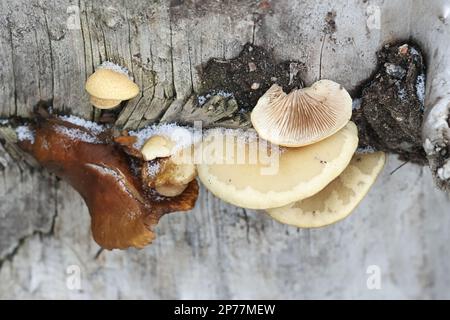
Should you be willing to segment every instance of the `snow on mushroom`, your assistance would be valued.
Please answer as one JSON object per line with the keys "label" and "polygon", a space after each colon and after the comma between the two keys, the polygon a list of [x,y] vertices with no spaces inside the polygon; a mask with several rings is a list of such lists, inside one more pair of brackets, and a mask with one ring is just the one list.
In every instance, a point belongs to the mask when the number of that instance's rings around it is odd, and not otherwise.
{"label": "snow on mushroom", "polygon": [[376,153],[355,154],[347,168],[334,180],[322,190],[311,197],[294,202],[286,206],[267,210],[268,214],[275,219],[283,223],[293,225],[297,227],[305,228],[320,227],[332,224],[345,218],[352,212],[365,196],[381,171],[384,166],[386,157],[384,152],[374,152]]}
{"label": "snow on mushroom", "polygon": [[97,69],[87,80],[85,86],[86,91],[90,94],[90,102],[96,107],[102,109],[109,109],[118,106],[122,101],[131,99],[138,95],[139,91],[139,87],[129,78],[127,70],[110,62],[105,62],[97,68]]}
{"label": "snow on mushroom", "polygon": [[251,114],[251,120],[254,127],[261,137],[275,144],[290,147],[297,147],[315,143],[332,135],[344,127],[351,118],[352,108],[352,99],[346,90],[338,83],[328,80],[321,80],[314,83],[311,87],[294,90],[288,94],[284,93],[281,87],[275,84],[261,97]]}

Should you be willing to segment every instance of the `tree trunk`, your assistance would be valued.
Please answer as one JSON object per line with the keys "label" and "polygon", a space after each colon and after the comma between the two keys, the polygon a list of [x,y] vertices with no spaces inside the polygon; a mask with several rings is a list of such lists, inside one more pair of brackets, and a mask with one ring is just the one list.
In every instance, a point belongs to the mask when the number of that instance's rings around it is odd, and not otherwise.
{"label": "tree trunk", "polygon": [[[0,5],[0,117],[27,116],[39,100],[51,100],[55,110],[70,112],[85,118],[96,119],[99,115],[89,103],[84,88],[85,80],[102,61],[110,60],[129,68],[141,89],[141,95],[130,101],[118,116],[116,126],[134,128],[177,113],[193,93],[200,91],[201,66],[213,57],[228,59],[236,56],[247,42],[267,48],[280,60],[293,59],[306,63],[303,78],[308,85],[319,78],[333,79],[352,91],[376,68],[376,51],[387,41],[412,38],[424,47],[429,65],[426,103],[427,113],[424,128],[424,139],[432,170],[409,164],[389,175],[401,163],[393,156],[375,186],[352,216],[328,228],[308,230],[281,225],[262,213],[227,205],[202,189],[195,209],[187,213],[175,213],[163,217],[156,229],[157,241],[142,250],[100,251],[90,235],[89,214],[80,196],[62,181],[23,162],[18,162],[5,135],[0,146],[0,228],[0,298],[450,298],[447,287],[450,283],[448,251],[450,219],[448,195],[433,187],[432,172],[441,186],[447,186],[445,155],[436,151],[438,146],[448,147],[448,122],[443,120],[437,128],[428,119],[446,120],[450,96],[444,89],[450,78],[449,59],[444,54],[449,42],[448,10],[441,1],[324,1],[266,0],[188,1],[89,1],[1,0]],[[370,278],[372,270],[381,271],[381,290],[371,290]],[[80,287],[73,281],[79,272],[81,278]]]}

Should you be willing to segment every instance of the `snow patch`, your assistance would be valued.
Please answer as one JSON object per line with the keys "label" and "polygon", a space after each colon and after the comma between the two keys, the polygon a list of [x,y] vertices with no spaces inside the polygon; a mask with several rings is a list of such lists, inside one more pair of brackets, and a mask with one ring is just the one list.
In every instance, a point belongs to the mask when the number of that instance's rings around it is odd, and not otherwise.
{"label": "snow patch", "polygon": [[84,128],[96,134],[102,133],[105,129],[105,127],[94,122],[90,121],[71,115],[69,116],[60,116],[58,117],[64,121],[65,121]]}
{"label": "snow patch", "polygon": [[97,65],[97,69],[108,69],[125,75],[131,79],[132,79],[129,74],[129,72],[127,68],[116,64],[110,61],[104,61],[103,63],[98,66]]}
{"label": "snow patch", "polygon": [[19,141],[29,141],[33,144],[35,142],[35,138],[34,134],[30,128],[31,127],[25,126],[20,126],[16,128],[16,131],[17,137]]}
{"label": "snow patch", "polygon": [[155,124],[137,131],[130,131],[129,134],[131,136],[135,136],[137,139],[133,146],[138,149],[141,149],[145,142],[151,137],[155,135],[165,136],[175,144],[172,150],[174,153],[187,147],[197,142],[199,138],[197,134],[194,134],[194,129],[190,128],[182,127],[173,122],[168,124]]}
{"label": "snow patch", "polygon": [[62,126],[56,126],[55,130],[57,131],[56,132],[60,133],[66,136],[75,141],[79,141],[96,144],[100,144],[102,142],[97,139],[97,137],[89,133],[77,128],[69,128]]}
{"label": "snow patch", "polygon": [[416,80],[416,95],[422,106],[423,108],[425,96],[425,76],[423,73],[419,75]]}
{"label": "snow patch", "polygon": [[234,98],[234,97],[233,93],[227,92],[223,90],[219,90],[215,91],[212,91],[204,95],[201,95],[197,97],[198,102],[200,106],[201,106],[207,102],[211,97],[216,95],[219,96],[226,98]]}
{"label": "snow patch", "polygon": [[358,147],[356,151],[356,153],[363,154],[373,153],[377,151],[372,147],[370,146],[366,146],[364,147]]}
{"label": "snow patch", "polygon": [[10,122],[9,121],[8,119],[0,119],[0,125],[6,125]]}
{"label": "snow patch", "polygon": [[150,177],[155,177],[159,172],[161,168],[160,164],[159,162],[155,162],[153,163],[147,162],[147,172]]}

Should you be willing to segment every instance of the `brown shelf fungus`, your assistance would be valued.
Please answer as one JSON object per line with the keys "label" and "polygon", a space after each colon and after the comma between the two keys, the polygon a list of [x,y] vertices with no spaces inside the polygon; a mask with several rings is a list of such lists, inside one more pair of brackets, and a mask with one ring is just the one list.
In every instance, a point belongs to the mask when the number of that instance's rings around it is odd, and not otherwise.
{"label": "brown shelf fungus", "polygon": [[129,155],[125,153],[120,145],[114,143],[110,134],[104,127],[79,119],[50,116],[46,118],[39,118],[28,129],[34,133],[33,139],[19,141],[18,145],[24,150],[32,155],[41,165],[67,181],[78,191],[85,201],[91,216],[91,227],[94,239],[102,247],[107,249],[135,247],[141,248],[150,243],[155,237],[152,229],[164,214],[176,211],[187,211],[194,207],[198,194],[198,186],[196,180],[190,181],[184,192],[179,195],[171,198],[163,197],[144,189],[142,181],[132,168]]}
{"label": "brown shelf fungus", "polygon": [[352,99],[346,90],[339,84],[329,80],[321,80],[314,83],[311,87],[294,90],[287,94],[275,83],[259,100],[251,114],[251,121],[258,134],[264,139],[278,145],[289,147],[299,147],[315,143],[332,135],[345,126],[351,117],[352,109]]}
{"label": "brown shelf fungus", "polygon": [[355,154],[347,168],[334,180],[326,187],[316,194],[308,198],[295,202],[283,207],[267,210],[269,215],[280,222],[303,228],[309,228],[320,227],[332,224],[345,218],[355,209],[367,193],[384,167],[386,157],[384,152],[377,152],[365,154]]}
{"label": "brown shelf fungus", "polygon": [[[202,162],[197,165],[198,174],[201,181],[213,194],[225,201],[241,207],[255,209],[265,209],[279,207],[316,194],[338,176],[348,165],[357,147],[358,141],[357,128],[353,122],[349,122],[346,126],[333,135],[317,143],[299,148],[287,148],[277,151],[273,148],[261,147],[260,140],[255,137],[255,141],[243,142],[239,139],[239,132],[233,140],[223,134],[211,134],[204,139],[202,146]],[[221,152],[229,149],[233,155],[230,162],[230,152]]]}
{"label": "brown shelf fungus", "polygon": [[85,86],[86,91],[90,94],[90,102],[96,107],[102,109],[109,109],[118,106],[122,101],[131,99],[138,95],[139,91],[139,87],[131,80],[125,72],[113,68],[101,67],[94,72],[87,80]]}

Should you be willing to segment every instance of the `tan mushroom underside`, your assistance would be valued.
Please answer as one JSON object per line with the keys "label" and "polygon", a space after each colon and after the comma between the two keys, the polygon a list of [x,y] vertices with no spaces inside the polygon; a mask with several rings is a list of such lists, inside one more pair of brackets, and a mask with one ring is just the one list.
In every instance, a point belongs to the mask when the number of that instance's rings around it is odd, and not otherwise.
{"label": "tan mushroom underside", "polygon": [[315,144],[299,148],[285,148],[278,154],[278,170],[273,171],[269,168],[276,168],[276,163],[262,161],[260,156],[256,162],[250,164],[249,155],[255,154],[259,143],[239,143],[236,137],[224,145],[236,155],[238,151],[245,155],[245,160],[243,164],[236,164],[236,161],[224,163],[225,159],[221,148],[213,145],[214,138],[207,137],[202,144],[203,152],[202,164],[197,165],[198,175],[203,184],[215,195],[225,201],[244,208],[263,209],[279,207],[310,196],[318,192],[339,175],[349,163],[357,147],[358,142],[357,129],[354,123],[350,123],[334,135]]}
{"label": "tan mushroom underside", "polygon": [[281,87],[275,84],[259,99],[251,114],[251,121],[258,134],[264,139],[276,144],[289,147],[297,147],[311,144],[331,136],[347,124],[351,117],[352,107],[352,99],[346,90],[338,83],[328,80],[321,80],[316,82],[310,87],[291,91],[289,94],[284,93]]}
{"label": "tan mushroom underside", "polygon": [[168,197],[174,197],[179,195],[182,194],[187,187],[188,186],[187,184],[183,185],[172,185],[168,184],[170,185],[164,185],[156,186],[155,189],[159,194]]}
{"label": "tan mushroom underside", "polygon": [[130,79],[124,74],[105,68],[96,70],[87,80],[85,87],[87,92],[92,96],[100,99],[113,100],[128,100],[139,94],[139,87]]}
{"label": "tan mushroom underside", "polygon": [[365,196],[381,171],[384,166],[386,157],[383,151],[369,154],[355,154],[347,168],[334,180],[326,187],[318,193],[310,197],[290,204],[286,206],[267,210],[268,214],[280,222],[304,228],[322,227],[334,223],[343,219],[351,213]]}
{"label": "tan mushroom underside", "polygon": [[90,96],[90,103],[96,107],[100,109],[108,109],[113,108],[117,106],[121,103],[121,100],[101,99],[94,96]]}

